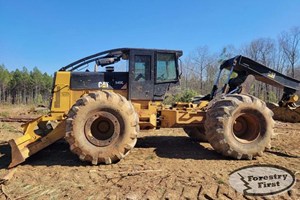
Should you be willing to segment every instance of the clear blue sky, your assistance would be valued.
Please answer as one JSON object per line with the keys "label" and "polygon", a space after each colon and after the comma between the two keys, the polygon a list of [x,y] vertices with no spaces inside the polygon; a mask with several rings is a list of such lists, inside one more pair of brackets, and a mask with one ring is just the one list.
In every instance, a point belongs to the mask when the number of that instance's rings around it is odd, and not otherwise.
{"label": "clear blue sky", "polygon": [[237,47],[254,39],[262,37],[268,37],[276,39],[279,33],[292,27],[300,25],[300,1],[286,0],[176,0],[112,0],[96,0],[92,1],[76,0],[28,0],[24,1],[8,0],[0,0],[0,64],[4,64],[10,71],[25,66],[30,70],[35,66],[39,67],[41,71],[51,74],[59,68],[88,55],[109,49],[121,47],[132,47],[178,49],[183,49],[185,56],[199,46],[207,45],[212,52],[217,52],[226,45],[231,44]]}

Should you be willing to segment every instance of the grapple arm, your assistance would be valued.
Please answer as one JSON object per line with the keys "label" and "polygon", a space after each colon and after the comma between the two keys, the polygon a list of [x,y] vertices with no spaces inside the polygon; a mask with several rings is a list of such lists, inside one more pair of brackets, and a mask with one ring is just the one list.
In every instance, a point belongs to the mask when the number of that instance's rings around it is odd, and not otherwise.
{"label": "grapple arm", "polygon": [[268,84],[276,87],[291,91],[299,91],[300,89],[300,81],[285,75],[279,72],[264,65],[246,57],[240,55],[225,61],[220,67],[221,69],[226,68],[226,69],[230,69],[233,64],[234,66],[234,71],[239,72],[245,72],[248,74],[254,75],[257,80]]}

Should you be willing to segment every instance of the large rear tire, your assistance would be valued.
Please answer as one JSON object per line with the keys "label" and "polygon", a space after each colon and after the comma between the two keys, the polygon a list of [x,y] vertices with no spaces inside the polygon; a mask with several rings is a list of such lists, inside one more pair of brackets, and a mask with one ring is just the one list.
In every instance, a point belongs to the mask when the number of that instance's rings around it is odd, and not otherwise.
{"label": "large rear tire", "polygon": [[270,148],[271,137],[273,133],[274,122],[272,118],[273,113],[266,105],[264,102],[255,97],[248,95],[241,95],[234,94],[230,95],[226,95],[212,105],[207,112],[207,116],[205,124],[206,134],[208,140],[214,149],[218,152],[226,156],[232,157],[236,159],[251,159],[257,156],[262,155],[265,148]]}
{"label": "large rear tire", "polygon": [[66,129],[66,139],[70,145],[70,148],[72,152],[78,155],[81,160],[90,162],[95,165],[99,163],[111,164],[124,158],[135,145],[137,140],[137,135],[139,130],[138,117],[131,103],[121,95],[105,91],[100,91],[95,93],[91,93],[81,98],[73,105],[68,114]]}

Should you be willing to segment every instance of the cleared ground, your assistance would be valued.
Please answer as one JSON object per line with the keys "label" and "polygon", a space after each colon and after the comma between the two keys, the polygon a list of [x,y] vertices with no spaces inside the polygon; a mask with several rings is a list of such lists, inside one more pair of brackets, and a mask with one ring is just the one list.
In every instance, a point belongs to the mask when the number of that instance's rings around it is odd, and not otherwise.
{"label": "cleared ground", "polygon": [[[15,168],[10,174],[14,174],[11,179],[0,185],[0,199],[104,199],[300,199],[300,150],[299,146],[300,140],[300,124],[295,124],[276,122],[275,132],[277,136],[272,140],[272,149],[266,152],[263,156],[251,161],[239,161],[226,158],[215,152],[208,143],[197,143],[186,136],[182,129],[165,129],[140,133],[137,145],[129,155],[119,163],[111,165],[90,166],[89,164],[81,162],[77,157],[70,152],[68,144],[61,141],[47,148],[30,158],[24,163]],[[241,167],[254,164],[273,164],[287,168],[296,174],[297,182],[293,189],[278,196],[267,197],[254,197],[242,196],[229,186],[228,177],[229,173]],[[8,123],[0,122],[0,178],[8,173],[7,167],[10,161],[10,148],[6,141],[12,138],[16,138],[22,134],[21,123]],[[1,106],[0,115],[20,117],[21,116],[37,116],[39,115],[22,111],[29,107],[20,108],[6,107]]]}

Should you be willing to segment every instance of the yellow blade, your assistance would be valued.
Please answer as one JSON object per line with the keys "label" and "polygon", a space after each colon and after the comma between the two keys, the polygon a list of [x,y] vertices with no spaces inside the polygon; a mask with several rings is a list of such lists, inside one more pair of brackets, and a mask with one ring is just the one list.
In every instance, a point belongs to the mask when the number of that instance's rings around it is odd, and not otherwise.
{"label": "yellow blade", "polygon": [[[33,132],[29,132],[27,131],[24,133],[26,134],[21,137],[14,140],[10,140],[9,143],[11,147],[12,151],[12,160],[8,168],[11,168],[23,162],[29,157],[37,152],[41,150],[65,136],[65,124],[66,126],[65,120],[62,120],[57,126],[57,127],[45,136],[41,136],[37,137],[36,136]],[[32,122],[32,124],[33,124],[37,122]]]}

